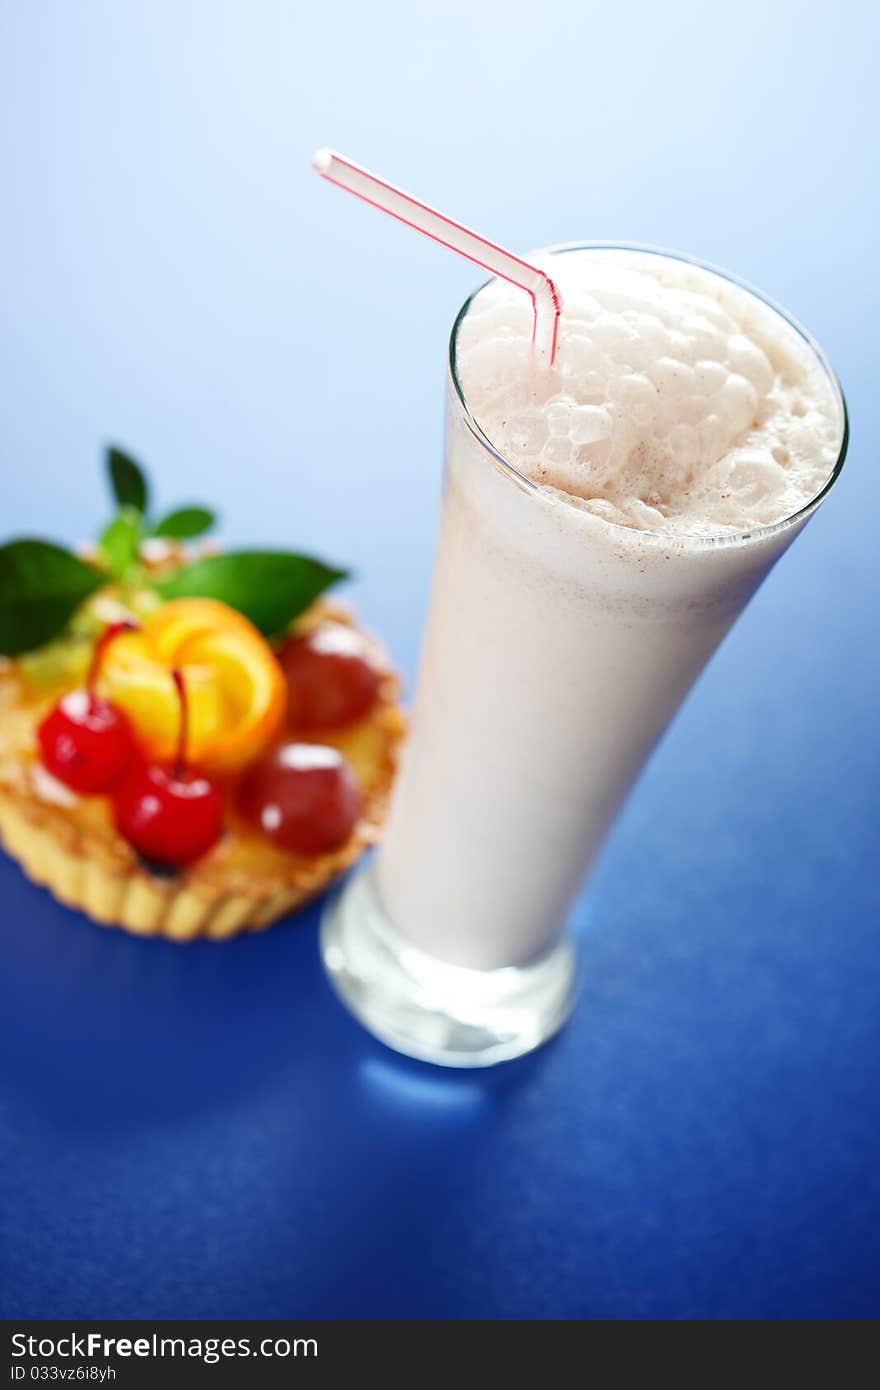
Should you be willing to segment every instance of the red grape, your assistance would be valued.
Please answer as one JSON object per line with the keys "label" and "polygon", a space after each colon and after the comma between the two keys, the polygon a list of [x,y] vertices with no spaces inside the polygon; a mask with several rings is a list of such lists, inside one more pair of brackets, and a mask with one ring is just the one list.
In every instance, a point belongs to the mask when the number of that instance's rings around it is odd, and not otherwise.
{"label": "red grape", "polygon": [[304,637],[292,639],[282,649],[278,656],[288,684],[288,721],[291,726],[306,730],[338,727],[363,715],[376,698],[380,677],[370,660],[367,643],[357,631],[341,623],[325,622]]}
{"label": "red grape", "polygon": [[356,781],[347,762],[337,749],[315,744],[291,742],[279,746],[270,756],[246,773],[239,790],[238,803],[242,814],[276,844],[289,851],[304,854],[316,854],[336,849],[349,838],[360,814],[360,797]]}

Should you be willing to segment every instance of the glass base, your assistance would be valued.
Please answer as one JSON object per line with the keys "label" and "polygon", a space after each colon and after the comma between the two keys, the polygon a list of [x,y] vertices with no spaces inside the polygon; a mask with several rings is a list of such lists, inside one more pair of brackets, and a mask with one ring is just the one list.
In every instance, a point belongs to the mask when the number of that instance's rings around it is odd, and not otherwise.
{"label": "glass base", "polygon": [[402,1054],[449,1067],[485,1067],[529,1053],[553,1036],[566,1021],[574,1004],[576,953],[572,942],[566,938],[550,952],[529,964],[482,971],[448,964],[425,953],[402,937],[384,915],[369,867],[359,871],[325,907],[321,928],[321,951],[327,974],[338,995],[358,1020],[381,1041]]}

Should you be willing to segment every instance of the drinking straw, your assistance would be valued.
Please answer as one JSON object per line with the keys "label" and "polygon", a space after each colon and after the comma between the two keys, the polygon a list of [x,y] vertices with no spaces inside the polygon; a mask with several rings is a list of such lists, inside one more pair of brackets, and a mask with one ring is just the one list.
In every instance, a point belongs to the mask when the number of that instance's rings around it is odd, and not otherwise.
{"label": "drinking straw", "polygon": [[543,270],[508,251],[348,159],[323,147],[313,155],[312,167],[319,175],[393,217],[523,290],[531,298],[533,310],[532,344],[552,365],[556,355],[561,302],[555,284]]}

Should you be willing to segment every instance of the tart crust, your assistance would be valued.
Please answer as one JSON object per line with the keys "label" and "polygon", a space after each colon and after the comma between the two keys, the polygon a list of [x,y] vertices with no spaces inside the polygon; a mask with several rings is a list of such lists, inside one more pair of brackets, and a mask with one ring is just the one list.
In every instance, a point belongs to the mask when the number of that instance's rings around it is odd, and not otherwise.
{"label": "tart crust", "polygon": [[[94,921],[142,935],[184,941],[202,937],[217,940],[268,927],[320,893],[377,841],[383,823],[406,723],[399,705],[400,685],[379,644],[370,638],[372,658],[382,675],[375,705],[360,721],[312,740],[335,745],[349,757],[362,791],[362,813],[351,837],[337,851],[309,857],[285,853],[242,822],[229,804],[226,834],[206,855],[170,879],[146,871],[127,842],[114,830],[107,797],[78,798],[49,777],[34,753],[36,724],[64,687],[55,687],[42,699],[24,699],[22,682],[12,663],[0,671],[0,837],[4,847],[35,883],[45,886],[60,901],[89,915]],[[325,618],[355,626],[350,612],[336,604],[318,602],[293,629],[302,633]]]}

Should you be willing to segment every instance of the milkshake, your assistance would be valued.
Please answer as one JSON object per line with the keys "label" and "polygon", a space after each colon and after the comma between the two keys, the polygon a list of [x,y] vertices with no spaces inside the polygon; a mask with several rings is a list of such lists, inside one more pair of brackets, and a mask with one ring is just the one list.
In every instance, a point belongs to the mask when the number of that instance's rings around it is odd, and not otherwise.
{"label": "milkshake", "polygon": [[468,301],[453,329],[448,382],[446,484],[432,598],[409,742],[384,844],[366,878],[349,889],[326,929],[331,973],[369,1025],[401,1050],[459,1064],[497,1060],[531,1048],[562,1022],[572,998],[572,952],[563,934],[572,902],[627,792],[686,693],[758,585],[821,500],[842,462],[846,419],[838,386],[815,344],[779,310],[726,276],[681,258],[632,248],[580,247],[533,257],[551,273],[563,303],[555,365],[535,361],[528,304],[514,287],[495,279]]}

